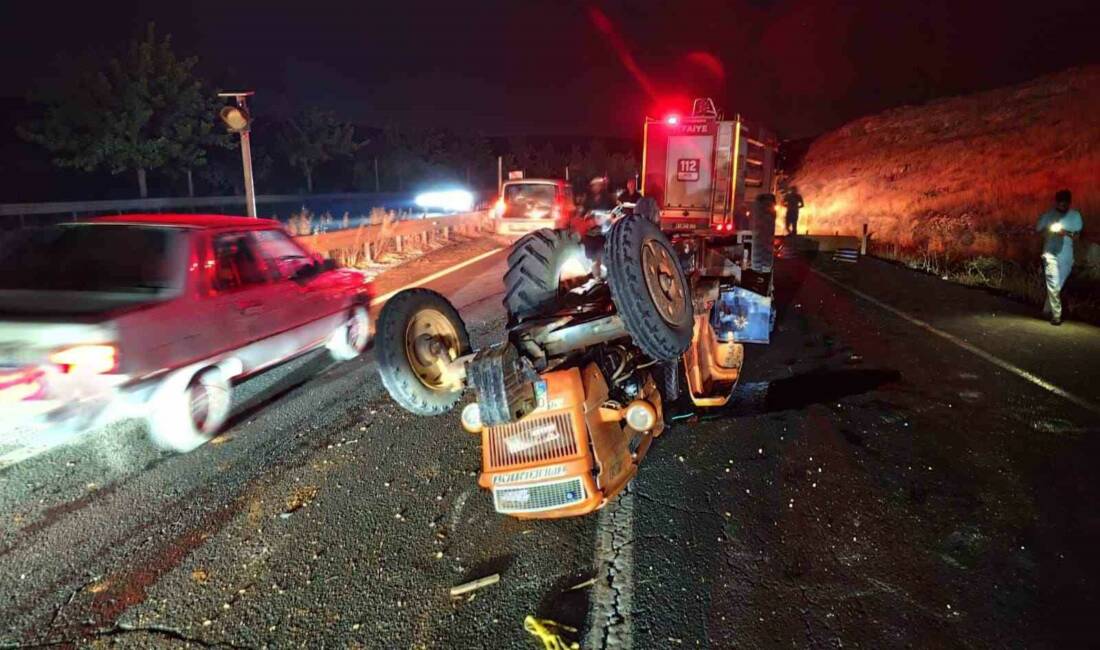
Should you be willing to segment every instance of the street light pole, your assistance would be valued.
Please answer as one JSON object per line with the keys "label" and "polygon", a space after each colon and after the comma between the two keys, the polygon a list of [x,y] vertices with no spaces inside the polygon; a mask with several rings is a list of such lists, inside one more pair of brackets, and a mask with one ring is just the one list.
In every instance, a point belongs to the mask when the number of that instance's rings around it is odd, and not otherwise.
{"label": "street light pole", "polygon": [[234,112],[230,107],[221,111],[221,118],[230,131],[237,132],[240,136],[240,142],[246,199],[246,207],[247,215],[251,217],[257,217],[254,183],[250,142],[250,128],[251,120],[247,105],[247,97],[253,95],[253,91],[233,92],[219,93],[218,97],[234,97],[238,109]]}
{"label": "street light pole", "polygon": [[[240,133],[240,141],[246,199],[246,205],[247,215],[251,217],[257,217],[253,172],[250,142],[250,130],[245,130]],[[237,96],[238,107],[246,109],[246,101],[244,96]]]}

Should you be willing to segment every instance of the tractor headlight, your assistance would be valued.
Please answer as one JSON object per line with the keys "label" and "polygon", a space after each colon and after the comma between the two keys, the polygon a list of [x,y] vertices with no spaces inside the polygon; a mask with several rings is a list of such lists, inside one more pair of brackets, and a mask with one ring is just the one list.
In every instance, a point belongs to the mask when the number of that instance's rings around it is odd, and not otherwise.
{"label": "tractor headlight", "polygon": [[649,402],[642,400],[635,400],[627,406],[624,413],[627,424],[635,430],[643,432],[653,429],[657,422],[657,414],[655,409]]}
{"label": "tractor headlight", "polygon": [[465,406],[461,413],[461,422],[464,429],[469,432],[476,434],[481,432],[483,428],[479,405],[476,401]]}

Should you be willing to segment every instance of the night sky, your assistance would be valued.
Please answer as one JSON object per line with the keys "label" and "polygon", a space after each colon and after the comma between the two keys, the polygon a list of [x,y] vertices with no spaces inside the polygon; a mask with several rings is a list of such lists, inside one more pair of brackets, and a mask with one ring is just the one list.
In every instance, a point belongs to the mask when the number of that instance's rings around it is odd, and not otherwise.
{"label": "night sky", "polygon": [[1100,23],[1096,2],[1041,1],[972,3],[935,0],[930,2],[769,0],[721,2],[434,2],[214,1],[176,2],[7,2],[0,28],[5,98],[23,98],[38,78],[48,75],[56,53],[110,47],[140,32],[147,21],[156,21],[160,33],[172,33],[180,53],[199,55],[202,73],[218,86],[256,89],[256,114],[284,115],[310,101],[333,107],[358,123],[372,125],[445,126],[490,134],[578,134],[637,137],[642,115],[658,113],[677,98],[712,94],[727,113],[738,111],[772,125],[788,138],[812,135],[859,115],[899,104],[1020,81],[1048,72],[1100,60]]}

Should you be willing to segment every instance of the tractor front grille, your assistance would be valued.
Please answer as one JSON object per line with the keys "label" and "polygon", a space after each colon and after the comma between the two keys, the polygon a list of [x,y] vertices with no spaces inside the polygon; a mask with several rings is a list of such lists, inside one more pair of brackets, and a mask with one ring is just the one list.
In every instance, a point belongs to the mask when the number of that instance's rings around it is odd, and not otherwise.
{"label": "tractor front grille", "polygon": [[516,487],[498,487],[493,489],[495,508],[499,513],[516,513],[545,511],[569,506],[584,501],[587,495],[581,478],[577,477],[542,484]]}
{"label": "tractor front grille", "polygon": [[577,443],[570,413],[560,413],[551,415],[528,417],[519,421],[487,428],[487,434],[489,470],[527,464],[536,464],[572,456],[577,453]]}

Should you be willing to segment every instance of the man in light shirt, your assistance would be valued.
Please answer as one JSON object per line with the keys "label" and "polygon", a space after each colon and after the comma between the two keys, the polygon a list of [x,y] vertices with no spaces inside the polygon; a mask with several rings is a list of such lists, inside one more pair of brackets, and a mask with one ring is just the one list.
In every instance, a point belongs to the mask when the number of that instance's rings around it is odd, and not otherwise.
{"label": "man in light shirt", "polygon": [[1049,314],[1052,325],[1060,325],[1062,321],[1062,308],[1060,292],[1073,267],[1073,241],[1080,233],[1083,227],[1083,219],[1078,211],[1070,209],[1071,197],[1070,190],[1061,190],[1055,194],[1055,207],[1039,217],[1035,230],[1044,236],[1042,261],[1047,291],[1047,299],[1043,310],[1044,314]]}

